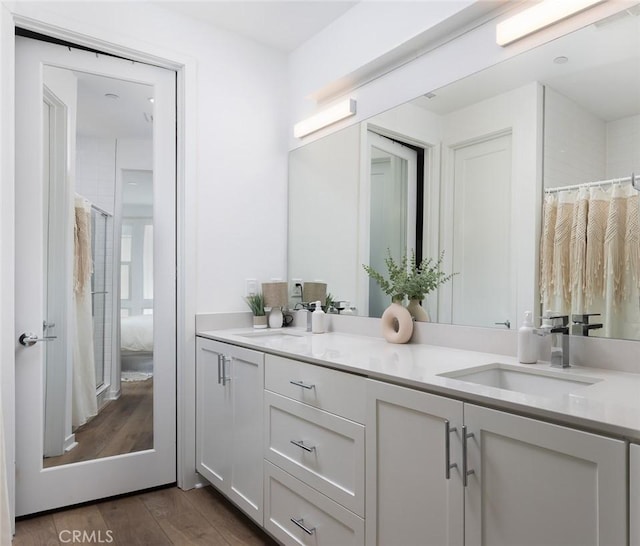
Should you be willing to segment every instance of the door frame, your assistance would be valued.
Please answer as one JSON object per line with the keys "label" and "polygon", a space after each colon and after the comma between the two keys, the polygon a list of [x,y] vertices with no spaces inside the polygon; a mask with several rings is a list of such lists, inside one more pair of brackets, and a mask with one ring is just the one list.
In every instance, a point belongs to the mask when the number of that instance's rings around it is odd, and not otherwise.
{"label": "door frame", "polygon": [[58,20],[34,6],[17,3],[9,7],[0,3],[0,148],[0,250],[4,258],[0,271],[0,370],[3,423],[7,477],[12,523],[15,517],[15,354],[14,323],[15,203],[15,136],[15,26],[80,45],[176,71],[177,77],[176,177],[177,303],[177,484],[184,489],[190,489],[200,481],[195,471],[195,401],[190,394],[195,387],[195,288],[196,255],[195,250],[196,229],[195,216],[186,212],[195,208],[196,176],[196,132],[197,110],[195,59],[160,45],[152,45],[133,37],[111,34],[102,29],[73,20]]}

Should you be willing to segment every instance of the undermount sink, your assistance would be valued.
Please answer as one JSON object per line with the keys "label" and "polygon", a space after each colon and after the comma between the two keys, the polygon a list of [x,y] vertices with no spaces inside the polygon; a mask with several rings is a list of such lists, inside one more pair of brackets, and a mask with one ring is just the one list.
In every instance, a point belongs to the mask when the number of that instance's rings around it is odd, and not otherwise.
{"label": "undermount sink", "polygon": [[439,376],[496,388],[532,395],[547,396],[560,396],[594,384],[601,380],[569,373],[556,372],[546,369],[534,369],[528,370],[515,366],[497,363],[480,366],[441,374]]}
{"label": "undermount sink", "polygon": [[304,337],[304,333],[298,333],[290,331],[281,330],[277,329],[266,329],[247,333],[237,334],[238,336],[248,338],[265,338],[274,339],[297,338]]}

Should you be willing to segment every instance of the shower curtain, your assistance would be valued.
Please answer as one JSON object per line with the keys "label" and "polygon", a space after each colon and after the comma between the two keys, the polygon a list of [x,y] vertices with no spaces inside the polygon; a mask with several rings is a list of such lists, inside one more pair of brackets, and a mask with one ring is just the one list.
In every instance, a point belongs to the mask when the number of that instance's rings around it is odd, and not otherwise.
{"label": "shower curtain", "polygon": [[97,414],[97,406],[93,335],[93,327],[91,285],[92,262],[91,241],[91,205],[87,200],[81,197],[75,198],[74,255],[74,293],[75,315],[75,337],[73,351],[72,423],[75,429]]}
{"label": "shower curtain", "polygon": [[639,194],[629,185],[615,185],[607,188],[594,187],[550,193],[545,196],[543,227],[540,256],[541,263],[540,288],[543,309],[563,314],[600,313],[601,317],[593,317],[591,323],[603,323],[603,329],[590,331],[590,335],[640,340],[640,263]]}

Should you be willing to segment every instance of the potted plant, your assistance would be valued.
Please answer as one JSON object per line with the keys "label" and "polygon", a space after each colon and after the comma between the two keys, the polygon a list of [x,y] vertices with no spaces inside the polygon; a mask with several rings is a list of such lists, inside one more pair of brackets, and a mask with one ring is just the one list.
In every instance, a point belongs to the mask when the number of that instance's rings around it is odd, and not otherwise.
{"label": "potted plant", "polygon": [[442,250],[436,262],[431,258],[425,259],[417,266],[416,261],[415,253],[413,250],[408,262],[408,276],[406,286],[406,294],[409,300],[408,309],[416,321],[429,322],[429,317],[427,311],[422,307],[421,302],[427,295],[444,283],[450,280],[456,273],[446,275],[441,269],[444,253]]}
{"label": "potted plant", "polygon": [[407,255],[403,256],[399,264],[396,264],[391,254],[390,249],[387,249],[388,257],[384,259],[388,272],[388,279],[383,275],[370,266],[363,264],[363,267],[369,276],[378,283],[383,292],[391,297],[392,303],[401,303],[407,291],[408,272],[407,269]]}
{"label": "potted plant", "polygon": [[452,278],[454,274],[448,275],[441,270],[444,253],[444,250],[439,256],[438,260],[434,262],[432,258],[425,259],[418,265],[416,261],[415,253],[412,249],[410,257],[405,254],[397,264],[391,255],[390,249],[386,249],[388,255],[385,261],[388,272],[388,279],[367,264],[363,266],[368,275],[377,282],[383,291],[392,298],[392,303],[400,303],[406,294],[409,300],[409,304],[407,308],[416,321],[429,321],[428,315],[420,303],[427,295],[439,286]]}
{"label": "potted plant", "polygon": [[267,328],[267,318],[264,307],[264,298],[263,293],[259,292],[246,297],[245,300],[252,312],[253,316],[253,328]]}

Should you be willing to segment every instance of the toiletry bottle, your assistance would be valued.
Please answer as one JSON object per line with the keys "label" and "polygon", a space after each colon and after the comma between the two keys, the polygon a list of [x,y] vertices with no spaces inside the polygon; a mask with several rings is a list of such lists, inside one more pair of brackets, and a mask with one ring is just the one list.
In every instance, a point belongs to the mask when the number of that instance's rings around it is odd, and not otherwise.
{"label": "toiletry bottle", "polygon": [[312,333],[324,333],[325,327],[324,329],[325,314],[322,309],[320,301],[315,301],[315,309],[312,314]]}
{"label": "toiletry bottle", "polygon": [[518,332],[518,347],[517,345],[518,360],[520,363],[529,364],[536,363],[538,354],[536,339],[533,326],[531,311],[526,311],[524,321]]}

